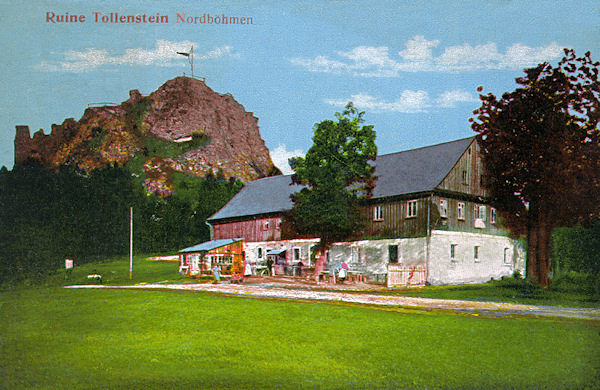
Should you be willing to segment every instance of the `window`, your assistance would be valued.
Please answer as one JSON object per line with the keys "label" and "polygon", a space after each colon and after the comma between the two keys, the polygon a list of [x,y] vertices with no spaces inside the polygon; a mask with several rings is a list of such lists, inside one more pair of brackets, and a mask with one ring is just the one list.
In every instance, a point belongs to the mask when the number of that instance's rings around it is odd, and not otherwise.
{"label": "window", "polygon": [[373,210],[374,210],[373,219],[376,221],[382,221],[383,219],[383,210],[382,206],[378,205],[379,206],[375,206]]}
{"label": "window", "polygon": [[445,218],[448,217],[448,209],[447,200],[442,199],[441,201],[440,199],[440,216]]}
{"label": "window", "polygon": [[451,244],[450,249],[450,258],[455,261],[456,257],[457,244]]}
{"label": "window", "polygon": [[298,261],[301,260],[301,248],[299,247],[294,247],[293,250],[293,259],[294,261]]}
{"label": "window", "polygon": [[354,246],[352,247],[351,248],[351,264],[355,266],[359,264],[360,264],[360,252],[359,247],[355,246]]}
{"label": "window", "polygon": [[509,248],[505,248],[504,251],[504,264],[506,265],[510,265],[512,262],[512,257]]}
{"label": "window", "polygon": [[479,206],[478,207],[477,218],[481,219],[482,221],[486,221],[486,214],[487,208],[485,205],[481,205]]}
{"label": "window", "polygon": [[479,256],[479,251],[480,247],[478,246],[474,246],[474,260],[475,262],[479,262],[480,261]]}
{"label": "window", "polygon": [[280,229],[282,224],[282,220],[280,219],[277,220],[276,228],[279,229]]}
{"label": "window", "polygon": [[462,178],[463,184],[468,184],[468,175],[467,170],[463,170],[462,173]]}
{"label": "window", "polygon": [[268,230],[269,228],[269,221],[263,221],[263,230]]}
{"label": "window", "polygon": [[411,201],[409,201],[407,205],[407,218],[417,217],[417,201],[415,200]]}
{"label": "window", "polygon": [[490,211],[490,221],[493,225],[494,224],[497,222],[497,213],[495,208],[491,208]]}
{"label": "window", "polygon": [[232,265],[233,263],[233,257],[231,256],[222,256],[221,258],[221,262],[219,263],[227,265]]}
{"label": "window", "polygon": [[258,259],[262,259],[263,257],[263,248],[259,247],[257,249],[257,257]]}
{"label": "window", "polygon": [[459,202],[457,206],[457,218],[460,220],[465,220],[465,203],[461,202]]}
{"label": "window", "polygon": [[392,263],[397,263],[398,261],[398,245],[390,245],[388,246],[389,256],[389,262]]}

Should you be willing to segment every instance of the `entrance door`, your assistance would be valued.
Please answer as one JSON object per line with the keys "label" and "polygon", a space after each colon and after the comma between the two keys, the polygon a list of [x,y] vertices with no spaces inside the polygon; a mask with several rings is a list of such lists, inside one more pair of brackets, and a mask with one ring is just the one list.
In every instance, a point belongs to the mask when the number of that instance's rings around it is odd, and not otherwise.
{"label": "entrance door", "polygon": [[200,273],[199,258],[199,254],[191,254],[190,256],[189,254],[188,262],[190,266],[190,274],[195,275]]}

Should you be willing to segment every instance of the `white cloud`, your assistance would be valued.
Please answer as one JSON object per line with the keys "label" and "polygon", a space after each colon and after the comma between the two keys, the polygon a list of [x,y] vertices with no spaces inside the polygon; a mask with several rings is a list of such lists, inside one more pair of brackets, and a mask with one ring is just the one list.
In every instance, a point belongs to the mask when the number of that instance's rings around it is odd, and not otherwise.
{"label": "white cloud", "polygon": [[406,49],[398,53],[401,57],[407,61],[422,62],[431,61],[433,57],[432,53],[432,49],[439,45],[439,40],[429,41],[422,35],[418,35],[405,43]]}
{"label": "white cloud", "polygon": [[437,99],[431,99],[427,91],[420,90],[416,91],[408,90],[404,90],[396,101],[385,101],[365,93],[354,94],[349,99],[326,99],[325,102],[334,106],[345,106],[349,101],[353,102],[356,107],[362,110],[368,110],[376,112],[384,111],[406,113],[413,113],[426,112],[432,108],[447,108],[456,107],[457,103],[472,102],[478,101],[471,93],[460,90],[446,91],[439,95]]}
{"label": "white cloud", "polygon": [[457,103],[472,102],[476,102],[479,100],[469,92],[461,90],[453,90],[444,92],[440,95],[436,101],[437,105],[441,107],[456,107]]}
{"label": "white cloud", "polygon": [[346,71],[350,68],[345,63],[338,61],[331,60],[324,56],[318,56],[313,59],[305,59],[295,58],[290,60],[293,64],[305,67],[308,71],[327,73],[341,73],[342,71]]}
{"label": "white cloud", "polygon": [[411,113],[424,112],[430,105],[430,100],[427,92],[422,90],[418,91],[404,90],[396,101],[388,102],[384,101],[365,93],[356,94],[347,99],[329,99],[324,102],[336,106],[345,106],[350,100],[357,108],[376,112],[387,111],[406,113]]}
{"label": "white cloud", "polygon": [[522,44],[515,44],[508,48],[506,54],[499,65],[508,68],[517,68],[532,67],[542,62],[559,57],[563,52],[562,48],[554,42],[546,47],[536,48],[531,48]]}
{"label": "white cloud", "polygon": [[[190,48],[198,45],[188,41],[175,42],[164,40],[157,40],[153,48],[132,48],[126,49],[124,53],[120,55],[111,55],[108,50],[96,48],[88,48],[84,51],[68,51],[62,54],[65,60],[57,61],[43,61],[34,68],[39,70],[55,72],[58,71],[78,73],[94,70],[108,66],[117,66],[121,65],[138,66],[188,66],[184,58],[176,52],[189,52]],[[231,46],[223,46],[204,54],[199,53],[195,53],[195,57],[199,59],[218,59],[229,56],[234,57]]]}
{"label": "white cloud", "polygon": [[486,43],[488,44],[473,46],[467,44],[460,46],[453,46],[446,48],[439,57],[435,59],[437,66],[440,70],[458,71],[463,70],[491,69],[496,68],[503,57],[498,51],[495,43]]}
{"label": "white cloud", "polygon": [[283,174],[292,174],[293,172],[288,163],[288,159],[292,157],[304,157],[305,153],[301,149],[297,149],[292,151],[288,151],[285,144],[283,145],[280,144],[279,146],[270,152],[271,158],[275,166],[281,170]]}
{"label": "white cloud", "polygon": [[358,46],[347,52],[340,51],[334,52],[339,58],[332,58],[321,55],[313,59],[299,58],[294,58],[290,60],[293,64],[301,66],[310,71],[329,73],[347,73],[354,76],[369,77],[398,77],[400,72],[434,71],[439,72],[458,72],[497,69],[520,69],[533,66],[540,62],[549,61],[559,58],[562,52],[561,48],[557,43],[553,42],[544,47],[530,47],[520,43],[516,43],[507,48],[505,53],[501,53],[494,42],[474,46],[466,44],[441,48],[442,52],[439,56],[435,57],[432,51],[440,45],[440,40],[428,40],[423,36],[417,35],[405,43],[406,49],[398,52],[398,59],[391,58],[389,48],[384,46],[375,47],[365,46]]}

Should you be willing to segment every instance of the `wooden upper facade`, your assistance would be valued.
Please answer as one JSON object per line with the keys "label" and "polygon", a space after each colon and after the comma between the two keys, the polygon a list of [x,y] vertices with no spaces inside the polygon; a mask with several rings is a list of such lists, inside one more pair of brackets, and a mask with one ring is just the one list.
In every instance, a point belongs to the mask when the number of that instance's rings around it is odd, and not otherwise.
{"label": "wooden upper facade", "polygon": [[[377,178],[372,197],[365,201],[363,212],[364,230],[357,233],[355,239],[374,238],[394,238],[426,236],[431,229],[465,230],[492,233],[500,230],[497,224],[495,211],[487,204],[485,191],[482,186],[483,169],[479,147],[475,137],[377,157],[375,174]],[[215,239],[242,237],[248,242],[274,241],[297,238],[285,218],[286,214],[293,206],[290,195],[303,187],[291,184],[291,176],[276,176],[250,182],[225,206],[209,219],[213,229]]]}

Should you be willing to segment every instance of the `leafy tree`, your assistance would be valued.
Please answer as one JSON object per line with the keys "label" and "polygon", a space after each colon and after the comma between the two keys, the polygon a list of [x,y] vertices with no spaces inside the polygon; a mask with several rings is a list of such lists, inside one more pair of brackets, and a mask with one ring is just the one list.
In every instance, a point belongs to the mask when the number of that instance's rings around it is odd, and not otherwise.
{"label": "leafy tree", "polygon": [[592,275],[600,275],[600,221],[591,227],[585,227],[581,226],[556,228],[553,235],[553,250],[555,270],[559,273],[565,273],[571,271],[580,272]]}
{"label": "leafy tree", "polygon": [[63,266],[65,258],[74,258],[78,264],[100,260],[116,255],[123,255],[129,253],[129,208],[134,206],[134,250],[138,253],[162,252],[176,250],[209,239],[210,232],[205,220],[229,201],[243,185],[237,180],[221,181],[177,174],[174,194],[165,198],[146,194],[141,183],[122,167],[110,166],[87,173],[72,167],[63,167],[57,172],[51,171],[34,162],[25,166],[15,165],[12,171],[0,169],[0,281],[42,275]]}
{"label": "leafy tree", "polygon": [[600,208],[600,132],[598,125],[600,118],[600,87],[598,81],[599,63],[591,60],[589,52],[578,58],[573,50],[565,49],[565,55],[555,68],[546,62],[525,71],[525,76],[516,79],[519,88],[512,92],[503,94],[500,100],[491,93],[479,96],[483,106],[474,111],[475,119],[471,118],[473,130],[479,133],[479,140],[487,173],[485,183],[491,194],[491,201],[503,217],[508,227],[517,233],[527,234],[528,244],[527,274],[532,282],[545,286],[550,285],[552,231],[554,227],[590,223],[597,219]]}
{"label": "leafy tree", "polygon": [[376,134],[371,125],[362,125],[364,112],[359,112],[350,102],[343,112],[335,114],[337,121],[329,120],[322,121],[314,126],[313,146],[309,150],[304,158],[300,157],[290,159],[290,164],[295,173],[291,178],[294,183],[307,186],[292,197],[294,204],[290,217],[294,230],[301,234],[315,235],[321,237],[321,245],[325,248],[334,241],[349,236],[360,228],[360,222],[358,208],[358,200],[371,194],[374,183],[374,166],[367,163],[375,159],[377,152],[375,141]]}

